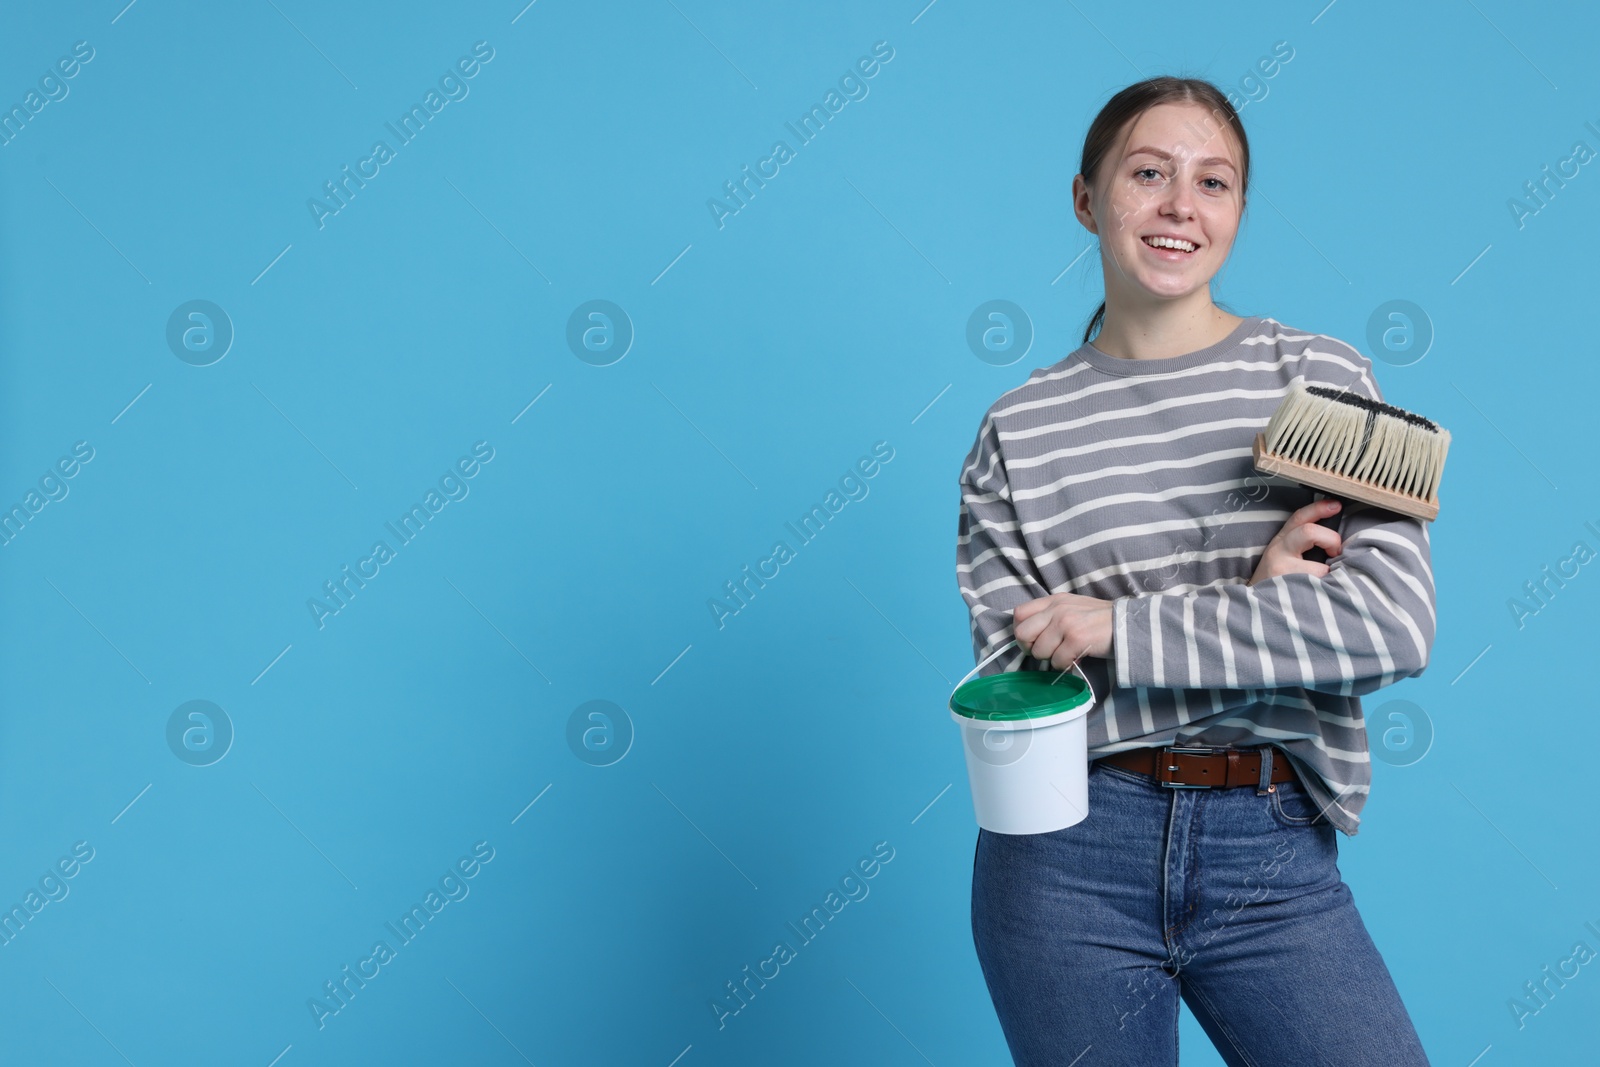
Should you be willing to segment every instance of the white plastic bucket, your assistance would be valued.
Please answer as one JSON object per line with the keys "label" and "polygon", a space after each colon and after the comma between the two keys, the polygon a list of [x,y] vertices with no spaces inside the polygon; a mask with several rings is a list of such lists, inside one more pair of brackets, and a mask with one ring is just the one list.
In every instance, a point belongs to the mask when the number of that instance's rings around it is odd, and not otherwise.
{"label": "white plastic bucket", "polygon": [[[1038,705],[1045,709],[1067,702],[1073,706],[1041,714],[1029,709],[975,711],[967,701],[957,703],[965,683],[988,663],[1018,643],[1014,639],[983,660],[958,683],[950,698],[951,715],[961,728],[976,821],[982,829],[1012,835],[1046,833],[1070,827],[1088,816],[1088,766],[1085,717],[1096,702],[1090,684],[1075,663],[1072,668],[1083,681],[1083,693],[1063,693],[1063,700]],[[1007,674],[1033,676],[1041,696],[1048,695],[1047,685],[1063,676],[1033,671]],[[1010,716],[1005,718],[981,718],[985,714]],[[995,675],[977,681],[989,682]]]}

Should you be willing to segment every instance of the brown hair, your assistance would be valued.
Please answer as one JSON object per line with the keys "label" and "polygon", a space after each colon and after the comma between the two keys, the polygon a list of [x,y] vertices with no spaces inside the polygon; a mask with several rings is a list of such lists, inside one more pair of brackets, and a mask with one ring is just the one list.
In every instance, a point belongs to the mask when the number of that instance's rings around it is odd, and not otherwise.
{"label": "brown hair", "polygon": [[[1249,144],[1238,113],[1221,90],[1206,80],[1163,75],[1134,83],[1117,92],[1102,108],[1091,124],[1085,137],[1079,170],[1087,184],[1093,185],[1099,177],[1097,173],[1114,146],[1124,128],[1145,111],[1159,104],[1172,103],[1195,103],[1207,108],[1213,119],[1221,119],[1237,138],[1241,153],[1239,187],[1241,206],[1245,200],[1249,175]],[[1083,341],[1087,343],[1103,323],[1106,305],[1103,300],[1086,326]]]}

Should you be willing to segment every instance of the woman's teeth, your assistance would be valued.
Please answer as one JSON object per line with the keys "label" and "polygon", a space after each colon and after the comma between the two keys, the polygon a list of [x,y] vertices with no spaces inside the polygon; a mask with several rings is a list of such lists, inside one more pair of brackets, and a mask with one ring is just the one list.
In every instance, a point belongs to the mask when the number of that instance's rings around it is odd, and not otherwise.
{"label": "woman's teeth", "polygon": [[1197,246],[1189,242],[1177,239],[1165,237],[1147,237],[1143,239],[1145,243],[1153,247],[1165,248],[1187,252],[1193,252]]}

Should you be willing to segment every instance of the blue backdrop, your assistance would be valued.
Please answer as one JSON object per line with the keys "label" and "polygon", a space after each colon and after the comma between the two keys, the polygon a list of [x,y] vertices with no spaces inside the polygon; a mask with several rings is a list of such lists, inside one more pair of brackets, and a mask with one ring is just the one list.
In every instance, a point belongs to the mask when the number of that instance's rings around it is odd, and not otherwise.
{"label": "blue backdrop", "polygon": [[[1506,1],[1202,5],[838,3],[779,12],[708,1],[402,4],[7,3],[0,43],[1,501],[0,766],[0,984],[13,1063],[998,1064],[1009,1062],[972,947],[968,910],[975,827],[949,692],[973,658],[953,571],[958,469],[992,400],[1074,349],[1102,289],[1097,250],[1070,210],[1070,187],[1087,122],[1115,89],[1157,72],[1203,75],[1234,92],[1252,143],[1251,206],[1214,296],[1230,308],[1343,338],[1374,357],[1386,396],[1454,433],[1433,545],[1440,619],[1429,670],[1366,699],[1378,767],[1361,835],[1341,841],[1341,866],[1436,1064],[1545,1064],[1592,1057],[1600,1011],[1600,869],[1592,828],[1596,703],[1589,678],[1599,594],[1592,324],[1600,110],[1595,14],[1536,17]],[[1013,303],[1012,331],[971,342],[973,316],[995,299]],[[795,950],[753,995],[730,994],[782,941]],[[838,913],[810,942],[787,926],[829,900]],[[1221,1063],[1185,1014],[1185,1063]],[[829,518],[804,539],[792,527],[817,505]]]}

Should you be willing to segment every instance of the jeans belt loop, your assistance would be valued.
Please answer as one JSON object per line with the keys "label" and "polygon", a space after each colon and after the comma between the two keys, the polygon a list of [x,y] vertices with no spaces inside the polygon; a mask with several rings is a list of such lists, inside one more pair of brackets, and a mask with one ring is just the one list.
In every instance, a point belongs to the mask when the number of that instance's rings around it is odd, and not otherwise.
{"label": "jeans belt loop", "polygon": [[1259,779],[1257,792],[1258,796],[1276,792],[1276,786],[1271,781],[1273,766],[1273,746],[1269,744],[1260,747],[1261,758]]}

